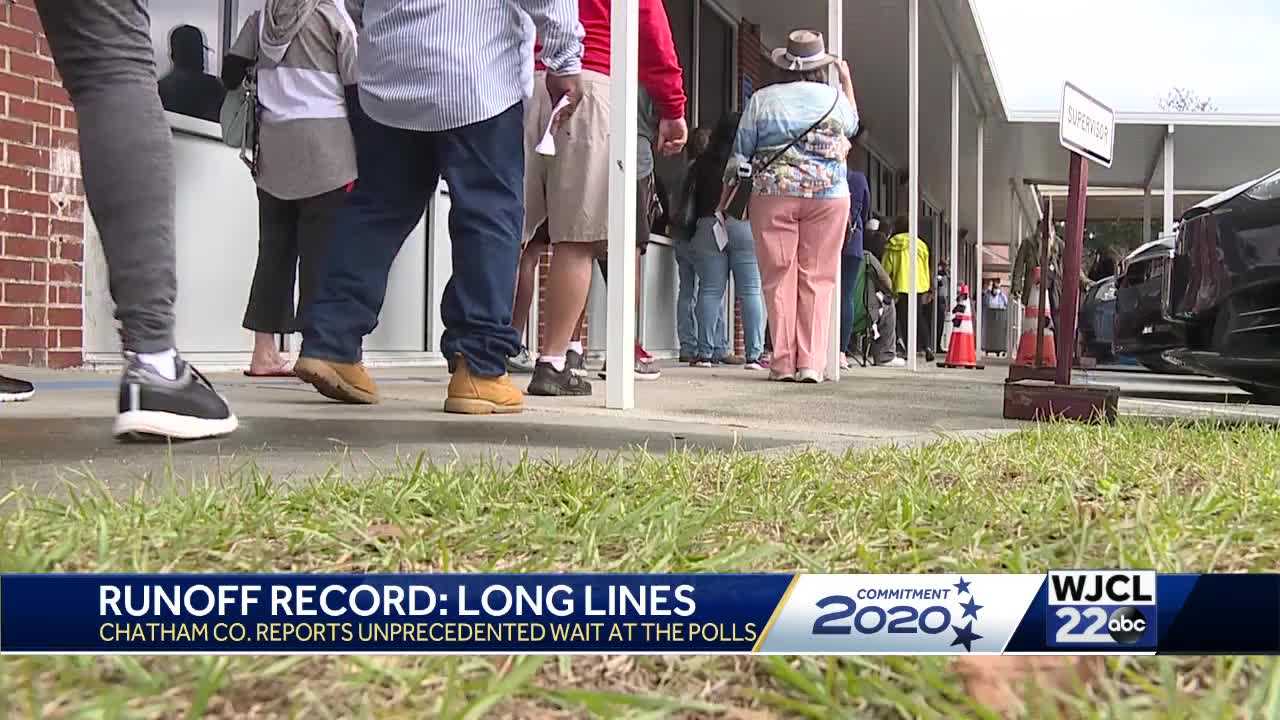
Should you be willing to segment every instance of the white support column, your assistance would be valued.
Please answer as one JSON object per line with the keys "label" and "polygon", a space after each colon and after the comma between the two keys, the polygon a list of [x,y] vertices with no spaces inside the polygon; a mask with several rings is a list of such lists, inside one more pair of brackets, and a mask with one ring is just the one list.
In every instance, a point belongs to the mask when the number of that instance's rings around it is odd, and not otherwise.
{"label": "white support column", "polygon": [[[913,242],[919,235],[920,194],[919,179],[919,28],[920,0],[908,0],[908,203],[909,233]],[[905,341],[908,368],[913,372],[919,369],[916,355],[919,317],[916,311],[918,295],[916,288],[918,273],[928,272],[928,268],[918,268],[915,247],[911,246],[908,253],[909,263],[909,284],[907,337]]]}
{"label": "white support column", "polygon": [[533,281],[532,300],[527,320],[526,342],[532,359],[537,359],[540,342],[538,327],[540,308],[540,262],[539,268],[535,270]]}
{"label": "white support column", "polygon": [[1174,212],[1175,159],[1174,140],[1175,125],[1170,124],[1165,137],[1163,165],[1164,180],[1162,189],[1163,197],[1163,231],[1170,234],[1173,230],[1175,221]]}
{"label": "white support column", "polygon": [[[828,346],[826,362],[825,379],[835,382],[840,380],[840,357],[843,350],[840,334],[841,322],[841,305],[842,289],[837,277],[836,291],[832,293],[829,312]],[[843,10],[844,0],[827,0],[828,8],[828,26],[826,36],[828,52],[838,57],[843,57]],[[832,67],[828,72],[830,81],[836,88],[837,92],[841,92],[838,74]],[[838,256],[834,260],[838,266],[841,260]]]}
{"label": "white support column", "polygon": [[611,31],[610,150],[609,172],[608,253],[609,281],[607,287],[607,345],[606,356],[608,367],[606,406],[611,409],[634,409],[634,362],[636,275],[636,168],[638,133],[638,0],[611,0],[612,27]]}
{"label": "white support column", "polygon": [[985,117],[981,116],[977,119],[976,218],[976,286],[970,289],[970,301],[975,323],[974,328],[976,344],[980,358],[982,345],[983,307],[982,297],[984,254],[984,228],[985,210],[984,205],[985,183]]}
{"label": "white support column", "polygon": [[1151,240],[1151,222],[1152,218],[1151,205],[1151,188],[1149,184],[1144,189],[1142,203],[1143,207],[1142,228],[1142,242],[1145,244]]}
{"label": "white support column", "polygon": [[952,60],[951,87],[950,195],[949,224],[950,228],[949,247],[949,261],[951,268],[949,275],[948,297],[954,301],[957,295],[960,218],[959,199],[959,181],[960,163],[959,159],[960,127],[960,67],[959,62]]}

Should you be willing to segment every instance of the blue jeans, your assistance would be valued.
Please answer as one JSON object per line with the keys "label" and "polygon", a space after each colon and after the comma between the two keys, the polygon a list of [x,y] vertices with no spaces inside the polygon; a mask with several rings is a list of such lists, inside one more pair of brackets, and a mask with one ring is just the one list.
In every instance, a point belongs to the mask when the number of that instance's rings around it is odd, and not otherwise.
{"label": "blue jeans", "polygon": [[676,308],[676,320],[680,357],[692,357],[697,355],[698,338],[695,311],[698,282],[695,266],[693,246],[691,240],[677,240],[673,243],[678,272],[678,294]]}
{"label": "blue jeans", "polygon": [[840,350],[848,353],[852,348],[852,337],[854,306],[854,295],[857,277],[862,261],[862,256],[846,255],[841,255],[840,293],[841,303],[840,332]]}
{"label": "blue jeans", "polygon": [[715,359],[728,353],[727,338],[723,350],[716,346],[716,340],[724,335],[713,336],[706,328],[712,327],[717,314],[723,319],[723,310],[730,271],[733,275],[737,296],[742,305],[745,352],[748,361],[758,360],[763,352],[765,314],[759,269],[756,258],[754,241],[749,223],[728,220],[726,228],[730,241],[722,252],[715,241],[713,228],[716,222],[714,218],[700,218],[693,239],[699,283],[697,311],[699,330],[698,357]]}
{"label": "blue jeans", "polygon": [[449,230],[452,243],[453,274],[444,290],[441,315],[445,327],[441,347],[452,368],[457,354],[464,357],[473,373],[487,378],[504,375],[506,358],[519,352],[520,340],[511,323],[524,211],[523,103],[517,103],[501,114],[482,122],[441,132],[410,131],[381,125],[351,107],[360,177],[344,208],[337,213],[318,289],[304,320],[302,356],[349,363],[360,359],[362,338],[376,328],[392,263],[407,236],[420,221],[441,176],[452,191]]}

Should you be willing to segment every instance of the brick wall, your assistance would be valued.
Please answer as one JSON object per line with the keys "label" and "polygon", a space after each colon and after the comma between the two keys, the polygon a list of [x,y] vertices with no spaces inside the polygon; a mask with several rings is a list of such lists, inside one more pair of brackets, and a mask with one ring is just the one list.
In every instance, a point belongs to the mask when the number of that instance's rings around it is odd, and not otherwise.
{"label": "brick wall", "polygon": [[35,366],[68,367],[82,363],[83,331],[82,284],[83,262],[83,192],[80,184],[75,115],[65,91],[60,86],[32,0],[0,3],[0,244],[0,362]]}

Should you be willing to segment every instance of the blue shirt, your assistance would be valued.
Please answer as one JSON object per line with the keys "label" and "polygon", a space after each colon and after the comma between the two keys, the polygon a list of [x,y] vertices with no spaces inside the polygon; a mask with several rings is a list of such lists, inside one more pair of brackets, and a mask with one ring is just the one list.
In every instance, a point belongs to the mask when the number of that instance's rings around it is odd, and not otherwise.
{"label": "blue shirt", "polygon": [[[857,110],[839,90],[823,83],[800,81],[768,86],[752,95],[743,114],[725,176],[725,182],[734,182],[740,163],[752,162],[754,193],[760,195],[825,199],[846,197],[849,192],[846,176],[845,161],[859,123]],[[774,155],[804,133],[825,114],[827,118],[812,132],[808,133],[772,165],[764,167]]]}
{"label": "blue shirt", "polygon": [[847,256],[860,257],[864,255],[863,231],[870,218],[870,197],[868,180],[863,172],[854,170],[848,170],[847,175],[850,197],[850,218],[849,233],[844,246],[843,254]]}

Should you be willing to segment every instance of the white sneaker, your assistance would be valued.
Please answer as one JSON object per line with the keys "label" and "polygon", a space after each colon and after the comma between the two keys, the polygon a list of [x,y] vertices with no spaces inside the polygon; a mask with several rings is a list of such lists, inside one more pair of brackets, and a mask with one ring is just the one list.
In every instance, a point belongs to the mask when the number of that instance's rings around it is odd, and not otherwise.
{"label": "white sneaker", "polygon": [[851,366],[850,362],[847,356],[842,353],[839,356],[839,365],[841,370],[849,370]]}
{"label": "white sneaker", "polygon": [[514,374],[531,374],[534,369],[534,363],[527,348],[522,347],[516,355],[507,358],[506,365],[508,372]]}
{"label": "white sneaker", "polygon": [[824,379],[821,373],[809,368],[802,368],[796,372],[796,381],[800,383],[811,384],[821,383]]}
{"label": "white sneaker", "polygon": [[885,363],[877,363],[876,367],[901,368],[906,367],[907,364],[904,358],[896,357],[892,360]]}

